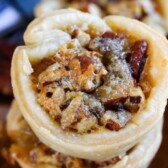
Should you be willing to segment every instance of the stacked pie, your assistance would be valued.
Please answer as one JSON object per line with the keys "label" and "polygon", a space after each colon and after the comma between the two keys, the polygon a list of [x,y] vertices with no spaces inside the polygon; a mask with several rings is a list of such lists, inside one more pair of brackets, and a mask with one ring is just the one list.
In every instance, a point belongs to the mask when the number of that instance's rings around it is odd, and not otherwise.
{"label": "stacked pie", "polygon": [[138,21],[119,16],[109,16],[102,19],[100,17],[70,9],[59,10],[39,17],[32,21],[25,32],[24,36],[25,46],[21,46],[16,49],[13,57],[11,73],[13,90],[15,96],[15,100],[12,105],[8,117],[7,131],[13,142],[9,150],[12,158],[16,160],[22,167],[44,167],[48,168],[59,167],[73,168],[114,167],[147,167],[154,156],[159,147],[161,140],[162,119],[168,95],[167,83],[168,69],[168,45],[167,40],[149,27]]}
{"label": "stacked pie", "polygon": [[134,147],[120,155],[114,157],[110,159],[103,161],[96,161],[83,159],[66,155],[56,151],[41,142],[35,135],[32,130],[23,117],[18,109],[17,103],[14,101],[9,112],[7,120],[7,128],[8,134],[11,138],[13,142],[9,150],[12,157],[18,162],[21,167],[26,168],[63,168],[61,167],[70,168],[112,168],[139,167],[143,167],[141,168],[147,167],[157,151],[161,142],[162,136],[161,132],[162,126],[162,120],[144,137],[142,141],[135,145]]}
{"label": "stacked pie", "polygon": [[103,17],[109,15],[120,15],[139,20],[149,25],[163,35],[167,36],[168,32],[168,1],[166,0],[44,0],[39,4],[38,4],[35,10],[35,14],[36,16],[45,15],[46,13],[50,13],[52,11],[63,8],[73,8],[96,15],[100,17]]}

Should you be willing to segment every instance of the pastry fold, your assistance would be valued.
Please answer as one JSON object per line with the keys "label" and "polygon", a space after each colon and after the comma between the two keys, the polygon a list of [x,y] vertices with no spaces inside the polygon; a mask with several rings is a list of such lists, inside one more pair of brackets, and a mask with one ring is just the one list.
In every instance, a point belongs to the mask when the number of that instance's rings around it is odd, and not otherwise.
{"label": "pastry fold", "polygon": [[[16,100],[24,117],[38,138],[45,144],[51,148],[64,154],[85,159],[98,160],[105,160],[118,155],[128,150],[140,141],[153,127],[162,117],[165,107],[168,94],[167,81],[168,83],[168,45],[166,39],[158,34],[147,26],[140,22],[119,16],[113,16],[105,17],[104,20],[94,16],[72,10],[60,10],[36,19],[28,27],[24,36],[26,46],[18,47],[15,52],[13,57],[11,75],[13,88]],[[118,110],[124,112],[119,114],[124,114],[126,117],[117,124],[114,122],[106,123],[106,128],[99,126],[99,131],[95,131],[80,133],[74,131],[70,131],[66,128],[74,128],[74,124],[82,120],[77,120],[71,126],[67,121],[67,117],[71,117],[70,111],[66,111],[67,115],[62,116],[59,124],[54,121],[60,119],[60,115],[54,117],[55,113],[46,113],[50,104],[42,106],[37,102],[42,100],[37,96],[39,92],[34,89],[37,85],[33,85],[32,80],[32,75],[34,71],[34,64],[38,63],[47,56],[56,55],[59,47],[63,45],[63,49],[69,42],[73,41],[71,48],[75,44],[82,46],[86,51],[85,43],[88,36],[96,38],[104,38],[108,41],[109,30],[110,32],[110,38],[116,40],[116,39],[123,40],[123,34],[135,41],[141,41],[139,43],[143,44],[142,48],[148,45],[147,52],[147,57],[145,66],[139,80],[138,86],[135,87],[136,93],[131,93],[136,100],[134,103],[141,101],[140,107],[136,108],[136,112],[130,113],[123,111],[122,104],[123,100],[126,103],[130,95],[120,99],[119,103],[115,104],[117,99],[108,101],[100,96],[101,102],[93,97],[92,92],[82,91],[96,85],[92,83],[89,85],[81,85],[83,89],[80,93],[76,92],[72,96],[79,96],[79,99],[74,99],[75,104],[91,94],[91,97],[87,103],[91,102],[90,106],[94,109],[104,102],[105,108],[109,109]],[[94,129],[98,127],[91,123],[98,123],[96,118],[101,118],[100,116],[104,115],[104,111],[101,107],[95,114],[93,109],[93,118],[89,118],[89,125],[76,125],[83,129],[91,125]],[[74,28],[75,26],[86,35],[81,38],[75,37],[70,34],[69,27]],[[102,64],[100,64],[101,70],[94,72],[105,77],[108,72],[104,69]],[[61,35],[56,33],[50,42],[50,32],[61,31]],[[55,102],[64,101],[65,97],[61,99],[62,91],[54,98],[60,98]],[[64,105],[59,107],[64,112],[69,104],[68,100]],[[83,65],[88,64],[91,70],[90,59],[87,56]],[[115,121],[119,121],[115,117],[116,113],[109,110],[107,114],[114,115]],[[128,73],[128,81],[137,81]],[[56,85],[60,87],[64,81],[56,81]],[[64,90],[68,96],[72,89],[68,86],[70,88]],[[87,80],[91,78],[83,76],[76,81],[83,79]],[[102,85],[101,80],[97,79],[98,85]],[[98,101],[100,102],[95,107],[93,104]],[[50,84],[48,81],[42,87]],[[51,98],[51,93],[45,95]],[[78,60],[83,60],[83,57],[77,58]],[[69,72],[68,68],[62,72]],[[121,36],[114,35],[116,33],[121,34]],[[87,70],[84,65],[82,70]],[[106,115],[105,120],[110,116]],[[41,36],[44,32],[45,37]],[[124,120],[130,120],[128,123]],[[61,128],[60,123],[64,125]],[[127,62],[123,65],[127,66]],[[110,98],[107,93],[108,100]],[[75,113],[72,109],[71,113]],[[96,60],[101,59],[96,57]],[[55,78],[59,77],[56,74]],[[132,119],[129,118],[132,114]],[[65,58],[61,56],[60,59]],[[48,71],[53,70],[49,68]],[[122,130],[118,128],[123,127]],[[135,106],[131,106],[133,109]],[[43,102],[45,103],[46,98]],[[77,106],[76,104],[73,108]]]}
{"label": "pastry fold", "polygon": [[116,158],[110,159],[106,161],[97,161],[85,160],[68,156],[51,150],[51,149],[40,142],[35,136],[22,116],[17,105],[16,101],[13,101],[9,112],[7,118],[7,130],[9,136],[13,141],[9,150],[10,156],[11,154],[12,159],[16,160],[22,168],[38,168],[42,167],[46,168],[63,167],[67,168],[71,167],[76,168],[89,168],[93,167],[106,168],[147,168],[157,151],[160,145],[162,137],[162,120],[158,122],[156,126],[137,144],[129,151],[125,152],[122,156],[117,156]]}

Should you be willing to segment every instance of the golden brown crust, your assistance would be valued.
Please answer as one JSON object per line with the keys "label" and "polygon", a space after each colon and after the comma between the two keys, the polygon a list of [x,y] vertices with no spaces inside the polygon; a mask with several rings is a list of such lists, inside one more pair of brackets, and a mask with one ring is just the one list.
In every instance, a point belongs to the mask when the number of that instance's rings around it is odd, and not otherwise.
{"label": "golden brown crust", "polygon": [[[118,32],[121,31],[137,39],[142,39],[147,41],[149,45],[148,54],[148,60],[142,77],[142,81],[146,80],[150,83],[151,91],[147,100],[145,108],[136,114],[132,122],[128,124],[125,128],[117,132],[103,131],[96,132],[92,134],[80,135],[73,133],[63,131],[57,126],[55,124],[36,102],[35,94],[31,87],[30,75],[32,70],[29,60],[34,60],[34,55],[40,55],[37,51],[41,51],[40,46],[30,49],[30,47],[20,47],[15,51],[12,64],[12,82],[15,96],[23,115],[40,140],[52,148],[62,153],[83,158],[99,160],[115,156],[129,149],[137,143],[146,133],[150,131],[155,124],[160,120],[163,115],[164,110],[168,93],[167,85],[168,65],[168,60],[167,56],[168,52],[167,45],[168,45],[166,40],[151,29],[143,24],[133,20],[117,16],[111,16],[106,18],[104,23],[100,20],[90,15],[77,12],[70,12],[70,15],[67,10],[66,12],[62,11],[50,14],[36,20],[29,26],[25,34],[25,41],[30,44],[35,42],[38,32],[47,31],[51,31],[54,29],[58,29],[62,31],[66,25],[70,24],[71,25],[75,23],[80,25],[88,23],[90,24],[94,23],[94,28],[99,31],[109,30],[109,27],[105,23],[106,22],[113,30]],[[48,50],[43,45],[41,49],[45,49],[46,52]],[[144,87],[148,85],[148,83],[143,83]],[[33,52],[33,56],[28,55]],[[46,45],[49,49],[51,47]],[[35,57],[37,59],[41,56]],[[60,23],[61,20],[61,25],[56,23]],[[62,20],[63,16],[65,20]],[[75,144],[75,150],[73,149]],[[64,23],[67,19],[68,21]]]}

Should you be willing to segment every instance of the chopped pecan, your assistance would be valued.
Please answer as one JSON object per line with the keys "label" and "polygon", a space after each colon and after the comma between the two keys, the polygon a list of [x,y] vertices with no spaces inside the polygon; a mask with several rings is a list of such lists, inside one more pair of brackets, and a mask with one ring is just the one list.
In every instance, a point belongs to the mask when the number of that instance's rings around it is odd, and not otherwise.
{"label": "chopped pecan", "polygon": [[[55,63],[54,59],[46,57],[43,59],[42,59],[40,63],[35,66],[34,67],[34,72],[32,74],[33,79],[35,79],[45,70],[51,65]],[[38,81],[33,81],[36,82]]]}
{"label": "chopped pecan", "polygon": [[107,121],[107,122],[105,126],[107,129],[114,131],[117,131],[122,128],[120,127],[122,126],[118,125],[120,124],[111,119],[110,119],[108,120]]}
{"label": "chopped pecan", "polygon": [[59,107],[63,102],[64,98],[64,93],[65,95],[63,88],[59,87],[55,84],[49,84],[42,88],[42,89],[37,95],[37,101],[51,116],[51,117],[55,119],[60,118],[60,115],[61,111]]}
{"label": "chopped pecan", "polygon": [[124,106],[125,109],[130,112],[137,112],[139,110],[140,106],[140,105],[142,98],[141,96],[130,96],[125,103]]}
{"label": "chopped pecan", "polygon": [[90,64],[93,64],[93,61],[91,57],[86,56],[83,55],[81,56],[74,57],[79,60],[81,67],[81,72],[84,73],[87,69]]}
{"label": "chopped pecan", "polygon": [[129,63],[132,71],[132,75],[135,79],[139,80],[141,73],[142,72],[144,67],[145,61],[146,56],[147,48],[148,45],[146,41],[140,40],[142,41],[137,41],[132,45],[131,50],[131,55]]}
{"label": "chopped pecan", "polygon": [[44,71],[41,73],[40,74],[37,79],[38,79],[38,87],[39,89],[43,87],[43,85],[45,85],[49,83],[49,84],[53,82],[57,83],[58,85],[62,84],[62,78],[68,77],[69,74],[68,73],[64,67],[61,67],[61,65],[57,63],[54,64],[50,66]]}
{"label": "chopped pecan", "polygon": [[105,108],[108,109],[117,111],[124,108],[124,104],[128,97],[122,97],[120,98],[109,100],[108,101],[104,103]]}
{"label": "chopped pecan", "polygon": [[45,154],[48,155],[52,155],[56,153],[56,151],[54,151],[54,150],[50,148],[46,148],[44,151]]}
{"label": "chopped pecan", "polygon": [[60,106],[60,108],[62,111],[66,109],[69,105],[71,101],[71,99],[68,100],[63,104]]}
{"label": "chopped pecan", "polygon": [[83,112],[81,108],[82,100],[82,96],[80,94],[76,94],[76,97],[74,97],[67,108],[62,112],[61,121],[61,126],[64,130],[67,129],[71,129],[74,125],[76,123],[81,120],[81,118],[85,117],[85,115],[86,115],[84,111]]}
{"label": "chopped pecan", "polygon": [[121,110],[117,112],[109,110],[103,115],[103,116],[101,120],[102,124],[105,125],[106,128],[112,130],[117,131],[122,128],[125,127],[128,122],[131,118],[131,114],[128,112],[124,110]]}
{"label": "chopped pecan", "polygon": [[141,102],[142,97],[140,96],[130,96],[126,97],[123,97],[115,99],[113,99],[109,100],[104,103],[105,108],[109,110],[119,111],[123,109],[125,109],[129,111],[130,112],[134,112],[138,111],[139,107],[139,103]]}
{"label": "chopped pecan", "polygon": [[108,31],[104,33],[104,35],[103,33],[101,37],[106,38],[114,39],[115,38],[119,38],[119,35],[118,37],[117,33],[112,32]]}
{"label": "chopped pecan", "polygon": [[[110,59],[123,59],[127,48],[128,43],[127,38],[128,37],[123,34],[118,34],[111,32],[108,31],[108,32],[103,33],[101,37],[97,37],[90,41],[89,48],[93,50],[98,51],[102,54],[104,55],[103,58],[110,57]],[[108,64],[110,64],[109,60],[107,60]],[[102,61],[105,62],[107,61]]]}
{"label": "chopped pecan", "polygon": [[87,132],[88,133],[96,129],[98,127],[97,123],[98,125],[97,118],[94,116],[89,116],[91,117],[80,119],[82,120],[75,125],[76,130],[80,133],[86,133]]}
{"label": "chopped pecan", "polygon": [[[84,94],[80,92],[74,92],[74,94],[73,96],[71,91],[67,94],[67,97],[68,97],[72,95],[73,97],[73,98],[71,97],[72,100],[62,113],[61,124],[62,128],[65,129],[77,130],[79,133],[83,132],[87,132],[91,130],[97,126],[97,118],[95,117],[99,117],[102,116],[104,111],[101,103],[93,97],[90,96],[86,94]],[[69,96],[68,95],[69,94]]]}
{"label": "chopped pecan", "polygon": [[131,96],[130,98],[130,102],[134,104],[139,104],[141,101],[141,97],[139,96],[133,96],[135,97]]}

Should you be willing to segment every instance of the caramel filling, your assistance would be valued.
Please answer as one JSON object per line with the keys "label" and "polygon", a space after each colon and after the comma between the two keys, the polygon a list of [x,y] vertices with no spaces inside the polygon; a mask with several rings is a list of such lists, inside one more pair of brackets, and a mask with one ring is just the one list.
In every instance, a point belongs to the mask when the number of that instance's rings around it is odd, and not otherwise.
{"label": "caramel filling", "polygon": [[37,94],[37,101],[39,104],[63,130],[74,131],[78,133],[89,133],[98,130],[100,127],[109,129],[113,131],[117,131],[125,126],[131,119],[135,112],[136,112],[142,108],[144,103],[144,95],[140,83],[141,74],[144,68],[147,56],[147,42],[143,40],[134,41],[123,34],[118,34],[110,32],[107,32],[99,36],[92,36],[87,32],[82,31],[79,29],[70,30],[68,30],[73,39],[68,43],[61,46],[53,56],[47,57],[37,64],[33,65],[34,71],[31,76],[32,78],[33,87]]}

